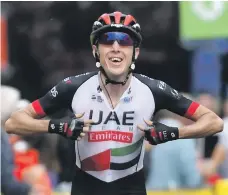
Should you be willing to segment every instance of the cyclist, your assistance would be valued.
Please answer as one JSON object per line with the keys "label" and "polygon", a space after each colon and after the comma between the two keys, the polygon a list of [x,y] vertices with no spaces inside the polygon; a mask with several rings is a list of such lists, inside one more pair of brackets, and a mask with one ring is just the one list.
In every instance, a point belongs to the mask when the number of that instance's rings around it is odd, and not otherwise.
{"label": "cyclist", "polygon": [[[22,134],[41,133],[56,133],[75,141],[76,163],[76,169],[72,184],[72,195],[126,195],[133,194],[146,195],[145,182],[143,172],[143,163],[145,138],[152,145],[159,144],[178,139],[204,137],[222,131],[224,122],[214,113],[208,109],[186,98],[177,91],[162,81],[153,79],[143,75],[132,73],[135,68],[135,62],[139,55],[139,48],[142,40],[140,26],[133,16],[117,12],[101,15],[98,20],[94,22],[90,38],[94,56],[96,60],[97,72],[92,72],[66,78],[53,87],[47,94],[31,103],[28,107],[12,114],[5,125],[8,133]],[[150,121],[154,114],[161,109],[166,109],[196,121],[194,124],[180,128],[170,127],[155,121]],[[41,118],[63,108],[68,108],[75,114],[71,119],[60,119],[42,120]]]}

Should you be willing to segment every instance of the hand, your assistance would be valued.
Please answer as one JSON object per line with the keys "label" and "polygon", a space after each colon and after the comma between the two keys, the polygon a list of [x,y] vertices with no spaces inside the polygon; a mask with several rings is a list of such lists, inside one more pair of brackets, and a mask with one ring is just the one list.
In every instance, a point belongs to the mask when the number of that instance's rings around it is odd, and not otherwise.
{"label": "hand", "polygon": [[158,122],[146,121],[145,119],[144,121],[147,125],[147,127],[145,128],[143,128],[143,125],[138,125],[138,128],[145,133],[145,138],[151,145],[155,145],[178,139],[179,137],[179,132],[178,128],[173,127],[169,127],[165,125]]}
{"label": "hand", "polygon": [[[84,121],[85,125],[84,129],[83,127],[83,132],[81,133],[80,134],[78,138],[77,139],[79,142],[81,139],[82,138],[86,135],[87,131],[88,133],[91,127],[91,124],[94,122],[91,120],[86,120],[88,121]],[[77,114],[74,116],[78,119],[83,117],[85,113],[81,114]]]}
{"label": "hand", "polygon": [[86,135],[84,134],[89,131],[91,126],[94,122],[91,120],[84,120],[86,121],[78,120],[85,114],[76,114],[74,117],[68,120],[63,121],[59,120],[50,120],[49,125],[49,130],[48,128],[49,133],[56,133],[73,140],[79,140]]}

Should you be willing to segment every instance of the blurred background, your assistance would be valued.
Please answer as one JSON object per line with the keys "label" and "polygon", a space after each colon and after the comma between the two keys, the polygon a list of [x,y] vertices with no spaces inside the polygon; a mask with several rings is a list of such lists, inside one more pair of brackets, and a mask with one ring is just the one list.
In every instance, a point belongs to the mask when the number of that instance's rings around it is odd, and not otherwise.
{"label": "blurred background", "polygon": [[[211,109],[224,119],[225,123],[224,133],[202,139],[190,140],[182,140],[153,147],[148,146],[145,158],[146,181],[148,192],[165,191],[164,194],[174,190],[187,189],[209,189],[209,193],[215,194],[228,192],[220,188],[216,191],[210,190],[218,183],[223,185],[222,179],[228,178],[228,28],[228,2],[223,1],[165,2],[120,2],[116,1],[98,2],[87,1],[67,2],[42,1],[38,2],[6,2],[1,2],[1,119],[2,125],[13,110],[24,107],[30,102],[42,96],[54,85],[66,77],[89,71],[96,70],[89,39],[93,22],[103,13],[109,13],[117,10],[127,14],[132,14],[138,21],[142,29],[143,39],[140,56],[136,63],[136,72],[141,73],[153,78],[162,80],[183,93],[191,99],[197,101]],[[2,144],[1,161],[2,166],[1,173],[2,182],[7,177],[7,170],[12,170],[12,178],[2,184],[2,193],[6,195],[16,194],[7,190],[7,186],[11,186],[11,182],[17,182],[15,189],[18,195],[19,188],[24,190],[23,195],[31,194],[38,195],[40,189],[36,187],[37,182],[42,184],[50,191],[62,194],[69,193],[74,163],[74,143],[59,136],[42,135],[21,137],[13,135],[9,136],[4,134],[4,127],[2,126],[1,135]],[[177,126],[186,125],[192,122],[167,112],[163,111],[155,118],[166,124]],[[65,113],[57,113],[55,117],[63,117]],[[3,153],[9,154],[11,149],[12,159]],[[163,167],[162,172],[159,167]]]}

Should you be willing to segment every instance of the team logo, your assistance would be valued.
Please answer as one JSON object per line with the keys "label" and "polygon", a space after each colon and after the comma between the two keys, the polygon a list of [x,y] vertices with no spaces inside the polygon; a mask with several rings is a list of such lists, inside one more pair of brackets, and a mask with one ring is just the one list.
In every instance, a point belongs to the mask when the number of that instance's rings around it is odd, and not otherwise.
{"label": "team logo", "polygon": [[124,103],[128,103],[131,102],[133,97],[132,96],[130,97],[124,97],[123,101]]}
{"label": "team logo", "polygon": [[75,78],[82,76],[85,76],[91,74],[88,72],[86,73],[80,74],[75,76]]}
{"label": "team logo", "polygon": [[56,87],[53,87],[50,92],[52,93],[50,94],[54,97],[56,97],[58,94],[58,90],[57,92]]}
{"label": "team logo", "polygon": [[63,81],[68,84],[71,83],[70,77],[68,77],[63,80]]}
{"label": "team logo", "polygon": [[50,127],[52,128],[50,129],[55,129],[55,125],[53,124],[52,123]]}
{"label": "team logo", "polygon": [[158,84],[158,86],[161,90],[165,90],[166,88],[166,83],[162,81],[161,80]]}
{"label": "team logo", "polygon": [[119,28],[123,27],[123,24],[111,24],[111,27],[115,27]]}
{"label": "team logo", "polygon": [[65,123],[60,122],[59,127],[60,132],[63,132],[65,130],[63,128]]}
{"label": "team logo", "polygon": [[132,143],[133,137],[133,133],[131,132],[124,132],[113,130],[107,130],[105,131],[101,131],[89,132],[88,135],[88,142],[94,142],[109,141],[113,141],[125,143]]}
{"label": "team logo", "polygon": [[175,138],[176,137],[174,133],[172,132],[171,134],[172,138]]}
{"label": "team logo", "polygon": [[103,100],[101,96],[97,96],[97,100],[100,104],[101,102],[102,104]]}
{"label": "team logo", "polygon": [[179,94],[177,90],[173,89],[171,89],[171,92],[173,96],[177,99],[180,99],[181,95],[182,94]]}
{"label": "team logo", "polygon": [[128,91],[128,94],[132,93],[131,92],[131,86]]}
{"label": "team logo", "polygon": [[97,88],[97,92],[100,93],[102,90],[100,86],[100,84]]}
{"label": "team logo", "polygon": [[145,75],[141,74],[140,73],[141,76],[150,80],[155,80]]}
{"label": "team logo", "polygon": [[68,77],[64,79],[65,82],[69,80],[71,78]]}
{"label": "team logo", "polygon": [[96,100],[96,95],[92,95],[91,99],[94,100]]}

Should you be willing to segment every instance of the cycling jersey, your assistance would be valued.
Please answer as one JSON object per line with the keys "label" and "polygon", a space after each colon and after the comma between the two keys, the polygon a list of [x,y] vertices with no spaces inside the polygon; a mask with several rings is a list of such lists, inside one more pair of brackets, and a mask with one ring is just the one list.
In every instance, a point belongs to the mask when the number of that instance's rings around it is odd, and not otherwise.
{"label": "cycling jersey", "polygon": [[99,84],[100,72],[92,72],[66,78],[54,87],[44,96],[32,103],[34,109],[38,115],[43,116],[51,114],[63,108],[69,108],[74,114],[85,113],[82,119],[92,119],[95,123],[87,134],[79,141],[75,141],[76,164],[81,170],[94,177],[105,182],[112,182],[119,179],[140,171],[143,167],[144,147],[145,142],[143,133],[137,127],[138,124],[145,124],[144,120],[151,120],[154,114],[161,109],[166,109],[182,116],[191,116],[195,111],[199,105],[184,97],[176,90],[172,88],[164,82],[150,78],[146,76],[138,74],[133,74],[129,86],[123,94],[114,110],[110,105]]}

